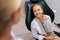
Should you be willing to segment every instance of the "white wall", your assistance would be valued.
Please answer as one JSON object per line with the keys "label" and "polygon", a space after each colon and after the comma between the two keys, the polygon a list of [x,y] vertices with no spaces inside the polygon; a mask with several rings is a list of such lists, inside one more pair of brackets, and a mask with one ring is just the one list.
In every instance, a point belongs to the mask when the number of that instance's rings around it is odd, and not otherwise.
{"label": "white wall", "polygon": [[51,8],[56,10],[55,17],[55,21],[56,23],[60,23],[60,0],[45,0],[50,7]]}

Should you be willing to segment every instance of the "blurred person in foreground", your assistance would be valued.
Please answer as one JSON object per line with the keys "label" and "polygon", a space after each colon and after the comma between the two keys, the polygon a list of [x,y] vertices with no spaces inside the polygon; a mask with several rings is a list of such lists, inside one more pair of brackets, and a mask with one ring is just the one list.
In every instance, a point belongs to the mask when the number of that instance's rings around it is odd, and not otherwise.
{"label": "blurred person in foreground", "polygon": [[22,0],[0,0],[0,40],[23,40],[20,38],[14,38],[14,34],[11,32],[12,28],[13,25],[17,23],[19,23],[17,22],[21,19],[22,15],[21,10],[21,6]]}

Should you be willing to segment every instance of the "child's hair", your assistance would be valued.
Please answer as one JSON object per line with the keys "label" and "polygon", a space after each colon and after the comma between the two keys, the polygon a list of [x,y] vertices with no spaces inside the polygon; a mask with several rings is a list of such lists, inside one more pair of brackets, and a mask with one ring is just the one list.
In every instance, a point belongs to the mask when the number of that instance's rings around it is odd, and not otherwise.
{"label": "child's hair", "polygon": [[33,7],[38,5],[41,6],[42,10],[43,9],[43,5],[40,3],[36,3],[38,4],[34,4],[32,7],[32,11],[33,9]]}
{"label": "child's hair", "polygon": [[33,6],[31,8],[31,13],[34,17],[33,11],[33,7],[38,5],[41,6],[42,10],[43,8],[43,15],[44,13],[44,9],[42,4],[40,3],[36,3],[38,4],[33,4]]}

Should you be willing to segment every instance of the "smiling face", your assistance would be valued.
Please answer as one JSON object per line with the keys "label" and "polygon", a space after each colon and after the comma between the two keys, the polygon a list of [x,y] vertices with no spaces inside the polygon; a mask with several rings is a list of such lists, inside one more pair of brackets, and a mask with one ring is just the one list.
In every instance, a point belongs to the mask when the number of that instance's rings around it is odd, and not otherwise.
{"label": "smiling face", "polygon": [[36,5],[33,6],[33,11],[34,15],[38,18],[41,18],[43,15],[43,9],[41,5],[36,4]]}

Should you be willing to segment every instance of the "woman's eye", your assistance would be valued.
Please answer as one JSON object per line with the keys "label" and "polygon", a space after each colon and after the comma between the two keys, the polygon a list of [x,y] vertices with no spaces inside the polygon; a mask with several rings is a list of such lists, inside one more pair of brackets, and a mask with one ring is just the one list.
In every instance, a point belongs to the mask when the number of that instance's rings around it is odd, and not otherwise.
{"label": "woman's eye", "polygon": [[40,11],[40,9],[37,10]]}

